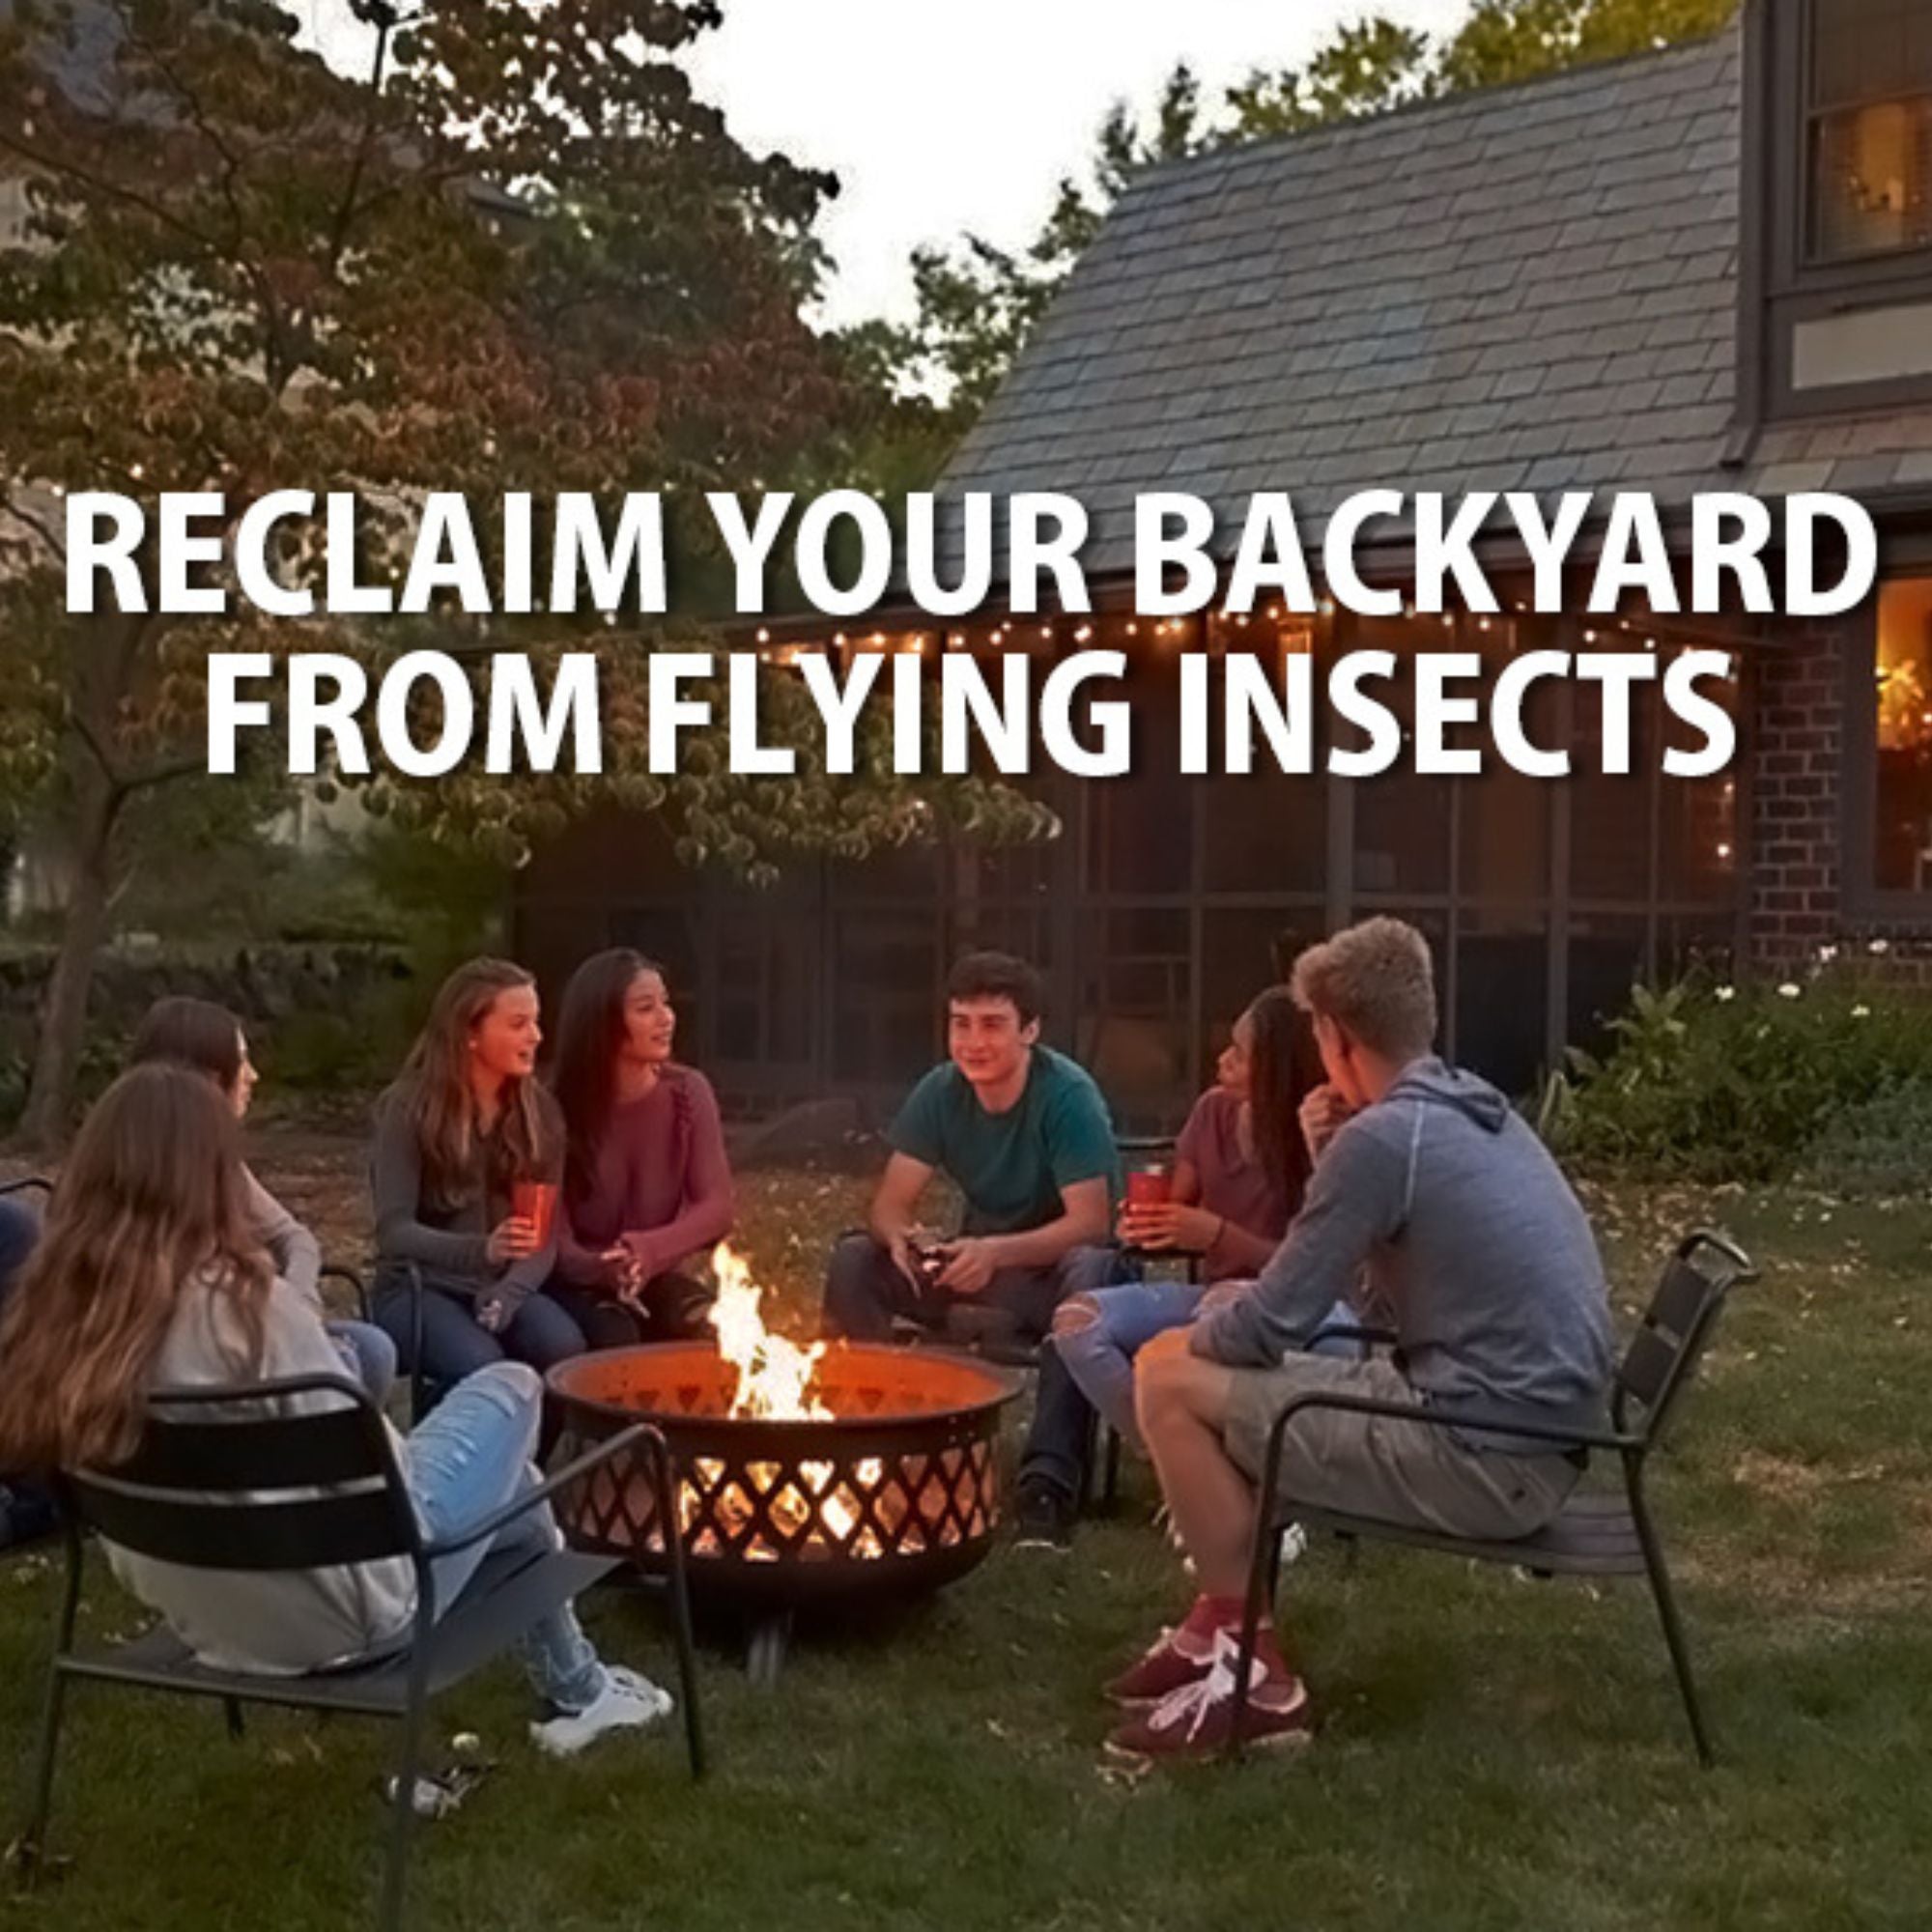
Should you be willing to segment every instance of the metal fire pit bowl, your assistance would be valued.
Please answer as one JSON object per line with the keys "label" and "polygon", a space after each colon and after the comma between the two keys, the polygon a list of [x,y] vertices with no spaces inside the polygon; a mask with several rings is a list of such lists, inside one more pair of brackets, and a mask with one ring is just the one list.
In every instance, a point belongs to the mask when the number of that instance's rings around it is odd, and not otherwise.
{"label": "metal fire pit bowl", "polygon": [[[675,1467],[690,1585],[696,1595],[732,1600],[766,1619],[823,1601],[910,1595],[936,1589],[972,1570],[986,1554],[1000,1516],[998,1435],[1001,1410],[1019,1393],[1020,1378],[995,1366],[951,1352],[836,1343],[822,1358],[812,1394],[835,1413],[830,1420],[762,1420],[728,1416],[738,1372],[704,1342],[643,1346],[584,1355],[551,1370],[547,1383],[561,1419],[566,1458],[641,1419],[663,1429]],[[665,1568],[664,1524],[644,1468],[619,1460],[599,1469],[559,1501],[566,1533],[578,1548],[617,1555],[655,1575]]]}

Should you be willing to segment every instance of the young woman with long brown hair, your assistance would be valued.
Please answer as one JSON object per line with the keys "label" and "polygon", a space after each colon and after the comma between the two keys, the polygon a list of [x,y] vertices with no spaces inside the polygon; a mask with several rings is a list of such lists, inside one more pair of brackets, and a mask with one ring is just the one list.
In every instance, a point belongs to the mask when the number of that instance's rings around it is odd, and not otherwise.
{"label": "young woman with long brown hair", "polygon": [[[186,1066],[213,1081],[240,1121],[247,1116],[259,1080],[245,1033],[235,1013],[215,1003],[188,996],[167,996],[153,1003],[137,1031],[130,1053],[130,1065],[161,1061]],[[316,1236],[243,1166],[242,1172],[250,1220],[256,1239],[269,1253],[279,1276],[323,1317],[321,1287],[322,1251]],[[381,1406],[394,1381],[398,1351],[387,1334],[372,1322],[324,1319],[347,1365]]]}
{"label": "young woman with long brown hair", "polygon": [[564,1131],[555,1102],[534,1074],[541,1029],[533,977],[511,962],[483,958],[461,966],[444,980],[400,1077],[380,1102],[371,1169],[379,1260],[373,1313],[408,1361],[412,1325],[407,1265],[413,1263],[423,1279],[423,1374],[444,1385],[508,1355],[543,1370],[586,1349],[580,1325],[544,1290],[556,1259],[555,1213],[516,1212],[519,1190],[543,1185],[553,1206],[564,1162]]}
{"label": "young woman with long brown hair", "polygon": [[[177,1065],[151,1063],[126,1072],[91,1111],[60,1177],[41,1242],[20,1276],[0,1328],[10,1399],[0,1416],[0,1463],[35,1468],[111,1468],[137,1449],[150,1398],[172,1388],[218,1388],[343,1372],[340,1356],[309,1303],[277,1274],[255,1231],[234,1113],[206,1077]],[[191,1568],[109,1547],[120,1579],[212,1667],[283,1674],[320,1669],[382,1653],[407,1637],[415,1609],[413,1570],[405,1558],[261,1574]],[[453,1535],[530,1487],[542,1386],[526,1366],[502,1362],[458,1387],[402,1447],[401,1462],[426,1537]],[[650,1723],[670,1706],[667,1693],[636,1673],[603,1664],[567,1608],[535,1625],[524,1646],[527,1673],[554,1713],[532,1728],[541,1747],[567,1755],[611,1730]],[[451,1559],[437,1571],[438,1605],[452,1605],[490,1548],[555,1546],[557,1528],[541,1505],[517,1518],[497,1542]],[[271,1399],[303,1411],[340,1405],[348,1396],[318,1389]]]}
{"label": "young woman with long brown hair", "polygon": [[630,949],[612,949],[585,960],[573,975],[563,997],[554,1085],[568,1133],[557,1275],[552,1291],[575,1316],[593,1347],[708,1334],[712,1289],[701,1279],[702,1259],[730,1230],[734,1211],[732,1185],[716,1097],[704,1075],[672,1060],[675,1019],[661,966]]}
{"label": "young woman with long brown hair", "polygon": [[1061,1363],[1105,1420],[1129,1441],[1139,1441],[1134,1416],[1133,1357],[1155,1334],[1193,1321],[1210,1285],[1258,1275],[1298,1209],[1313,1163],[1298,1122],[1301,1105],[1323,1078],[1310,1024],[1284,985],[1263,991],[1236,1021],[1218,1063],[1216,1083],[1200,1095],[1178,1140],[1169,1202],[1122,1209],[1122,1238],[1144,1250],[1200,1255],[1203,1280],[1129,1282],[1066,1299],[1056,1313],[1052,1339]]}

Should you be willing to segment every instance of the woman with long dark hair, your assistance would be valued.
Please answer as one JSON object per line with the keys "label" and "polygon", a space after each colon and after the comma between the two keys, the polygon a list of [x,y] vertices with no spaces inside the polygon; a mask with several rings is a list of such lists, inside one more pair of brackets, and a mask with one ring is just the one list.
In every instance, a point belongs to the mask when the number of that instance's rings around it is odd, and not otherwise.
{"label": "woman with long dark hair", "polygon": [[445,980],[399,1077],[379,1104],[371,1171],[379,1259],[373,1312],[410,1365],[412,1313],[408,1269],[412,1264],[422,1279],[422,1373],[445,1385],[508,1355],[542,1370],[585,1350],[584,1336],[572,1317],[544,1291],[557,1253],[554,1200],[563,1166],[563,1128],[556,1105],[533,1070],[542,1034],[533,977],[514,963],[482,957],[458,968]]}
{"label": "woman with long dark hair", "polygon": [[[234,1115],[207,1078],[181,1065],[151,1062],[127,1071],[93,1108],[65,1165],[41,1240],[0,1322],[9,1399],[0,1415],[0,1465],[101,1470],[126,1461],[138,1447],[153,1391],[228,1387],[342,1372],[340,1358],[308,1301],[278,1276],[257,1235]],[[400,1557],[299,1571],[239,1573],[181,1565],[107,1546],[108,1554],[121,1580],[212,1667],[281,1675],[333,1667],[390,1650],[409,1636],[415,1608],[413,1566]],[[502,1362],[461,1384],[410,1437],[399,1460],[426,1538],[456,1535],[531,1487],[542,1384],[527,1367]],[[523,1648],[527,1672],[554,1714],[531,1727],[537,1744],[568,1755],[611,1730],[650,1723],[670,1707],[668,1693],[632,1671],[604,1665],[566,1607],[534,1625]],[[452,1605],[490,1549],[555,1548],[558,1532],[547,1506],[524,1512],[498,1537],[438,1566],[437,1605]],[[347,1395],[321,1389],[273,1399],[286,1413],[340,1406]]]}
{"label": "woman with long dark hair", "polygon": [[[153,1003],[136,1033],[130,1054],[130,1065],[161,1061],[185,1066],[212,1080],[240,1121],[247,1115],[259,1078],[242,1026],[234,1013],[215,1003],[188,996],[169,996]],[[243,1167],[242,1175],[252,1231],[281,1277],[322,1318],[325,1314],[320,1286],[322,1252],[315,1236]],[[371,1321],[325,1321],[346,1364],[381,1405],[396,1377],[397,1350],[387,1335]]]}
{"label": "woman with long dark hair", "polygon": [[1179,1138],[1168,1202],[1122,1208],[1121,1238],[1143,1251],[1199,1255],[1201,1281],[1132,1282],[1066,1299],[1056,1313],[1052,1341],[1068,1372],[1105,1420],[1126,1439],[1136,1442],[1132,1358],[1156,1333],[1193,1321],[1204,1296],[1214,1284],[1255,1276],[1272,1254],[1300,1205],[1312,1165],[1299,1124],[1301,1103],[1324,1080],[1310,1023],[1283,985],[1264,991],[1237,1019],[1217,1065],[1217,1083],[1200,1095]]}
{"label": "woman with long dark hair", "polygon": [[593,1347],[706,1333],[712,1290],[698,1275],[705,1253],[729,1232],[735,1210],[717,1100],[704,1075],[672,1060],[675,1019],[661,966],[630,949],[612,949],[582,963],[564,991],[554,1082],[567,1135],[557,1279],[552,1291],[574,1313]]}

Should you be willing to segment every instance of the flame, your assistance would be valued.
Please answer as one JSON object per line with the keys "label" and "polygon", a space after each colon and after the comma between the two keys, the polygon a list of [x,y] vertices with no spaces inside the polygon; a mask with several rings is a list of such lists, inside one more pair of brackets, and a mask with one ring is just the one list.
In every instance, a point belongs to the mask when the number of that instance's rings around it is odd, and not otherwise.
{"label": "flame", "polygon": [[830,1420],[834,1413],[811,1390],[826,1345],[821,1341],[805,1348],[768,1330],[758,1311],[763,1292],[752,1284],[749,1264],[726,1244],[719,1243],[711,1259],[718,1289],[711,1314],[721,1354],[737,1368],[739,1379],[729,1413],[733,1418]]}
{"label": "flame", "polygon": [[[718,1289],[711,1315],[721,1355],[739,1371],[729,1413],[734,1418],[816,1421],[837,1419],[813,1387],[827,1344],[819,1342],[804,1347],[767,1329],[759,1311],[763,1292],[752,1283],[749,1264],[726,1243],[719,1243],[711,1259]],[[837,1466],[828,1460],[800,1463],[797,1475],[811,1494],[802,1494],[797,1484],[783,1483],[770,1503],[770,1519],[789,1536],[808,1530],[807,1547],[823,1553],[832,1548],[866,1558],[885,1554],[878,1534],[870,1525],[862,1526],[860,1510],[843,1484],[835,1489]],[[719,1498],[720,1516],[735,1530],[752,1516],[752,1502],[732,1484]],[[778,1463],[760,1463],[748,1465],[745,1476],[764,1494],[781,1482],[783,1471]],[[881,1459],[862,1460],[854,1473],[869,1489],[883,1477]],[[760,1537],[743,1551],[751,1560],[777,1561],[780,1551]],[[686,1486],[683,1512],[688,1529],[700,1506],[696,1490]],[[717,1483],[723,1473],[720,1465],[699,1468],[708,1485]]]}

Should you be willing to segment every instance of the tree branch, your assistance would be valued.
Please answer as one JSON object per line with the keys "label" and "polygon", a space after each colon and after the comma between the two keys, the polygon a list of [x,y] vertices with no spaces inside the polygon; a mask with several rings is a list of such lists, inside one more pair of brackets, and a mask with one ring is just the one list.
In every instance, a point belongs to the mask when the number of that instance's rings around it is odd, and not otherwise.
{"label": "tree branch", "polygon": [[370,99],[341,202],[332,225],[327,258],[328,273],[332,276],[337,273],[353,221],[355,204],[373,147],[381,104],[383,78],[394,18],[385,12],[377,21],[378,31],[370,76]]}
{"label": "tree branch", "polygon": [[216,260],[228,260],[219,242],[153,199],[70,160],[51,156],[0,130],[0,151],[15,154],[32,167],[79,184],[93,191],[122,201],[195,243],[207,255]]}
{"label": "tree branch", "polygon": [[68,709],[68,721],[94,760],[108,787],[110,799],[117,801],[125,795],[126,787],[108,749],[102,742],[82,711],[71,703]]}
{"label": "tree branch", "polygon": [[66,545],[45,521],[36,514],[23,509],[11,496],[0,499],[0,513],[6,514],[32,530],[59,560],[66,561]]}

